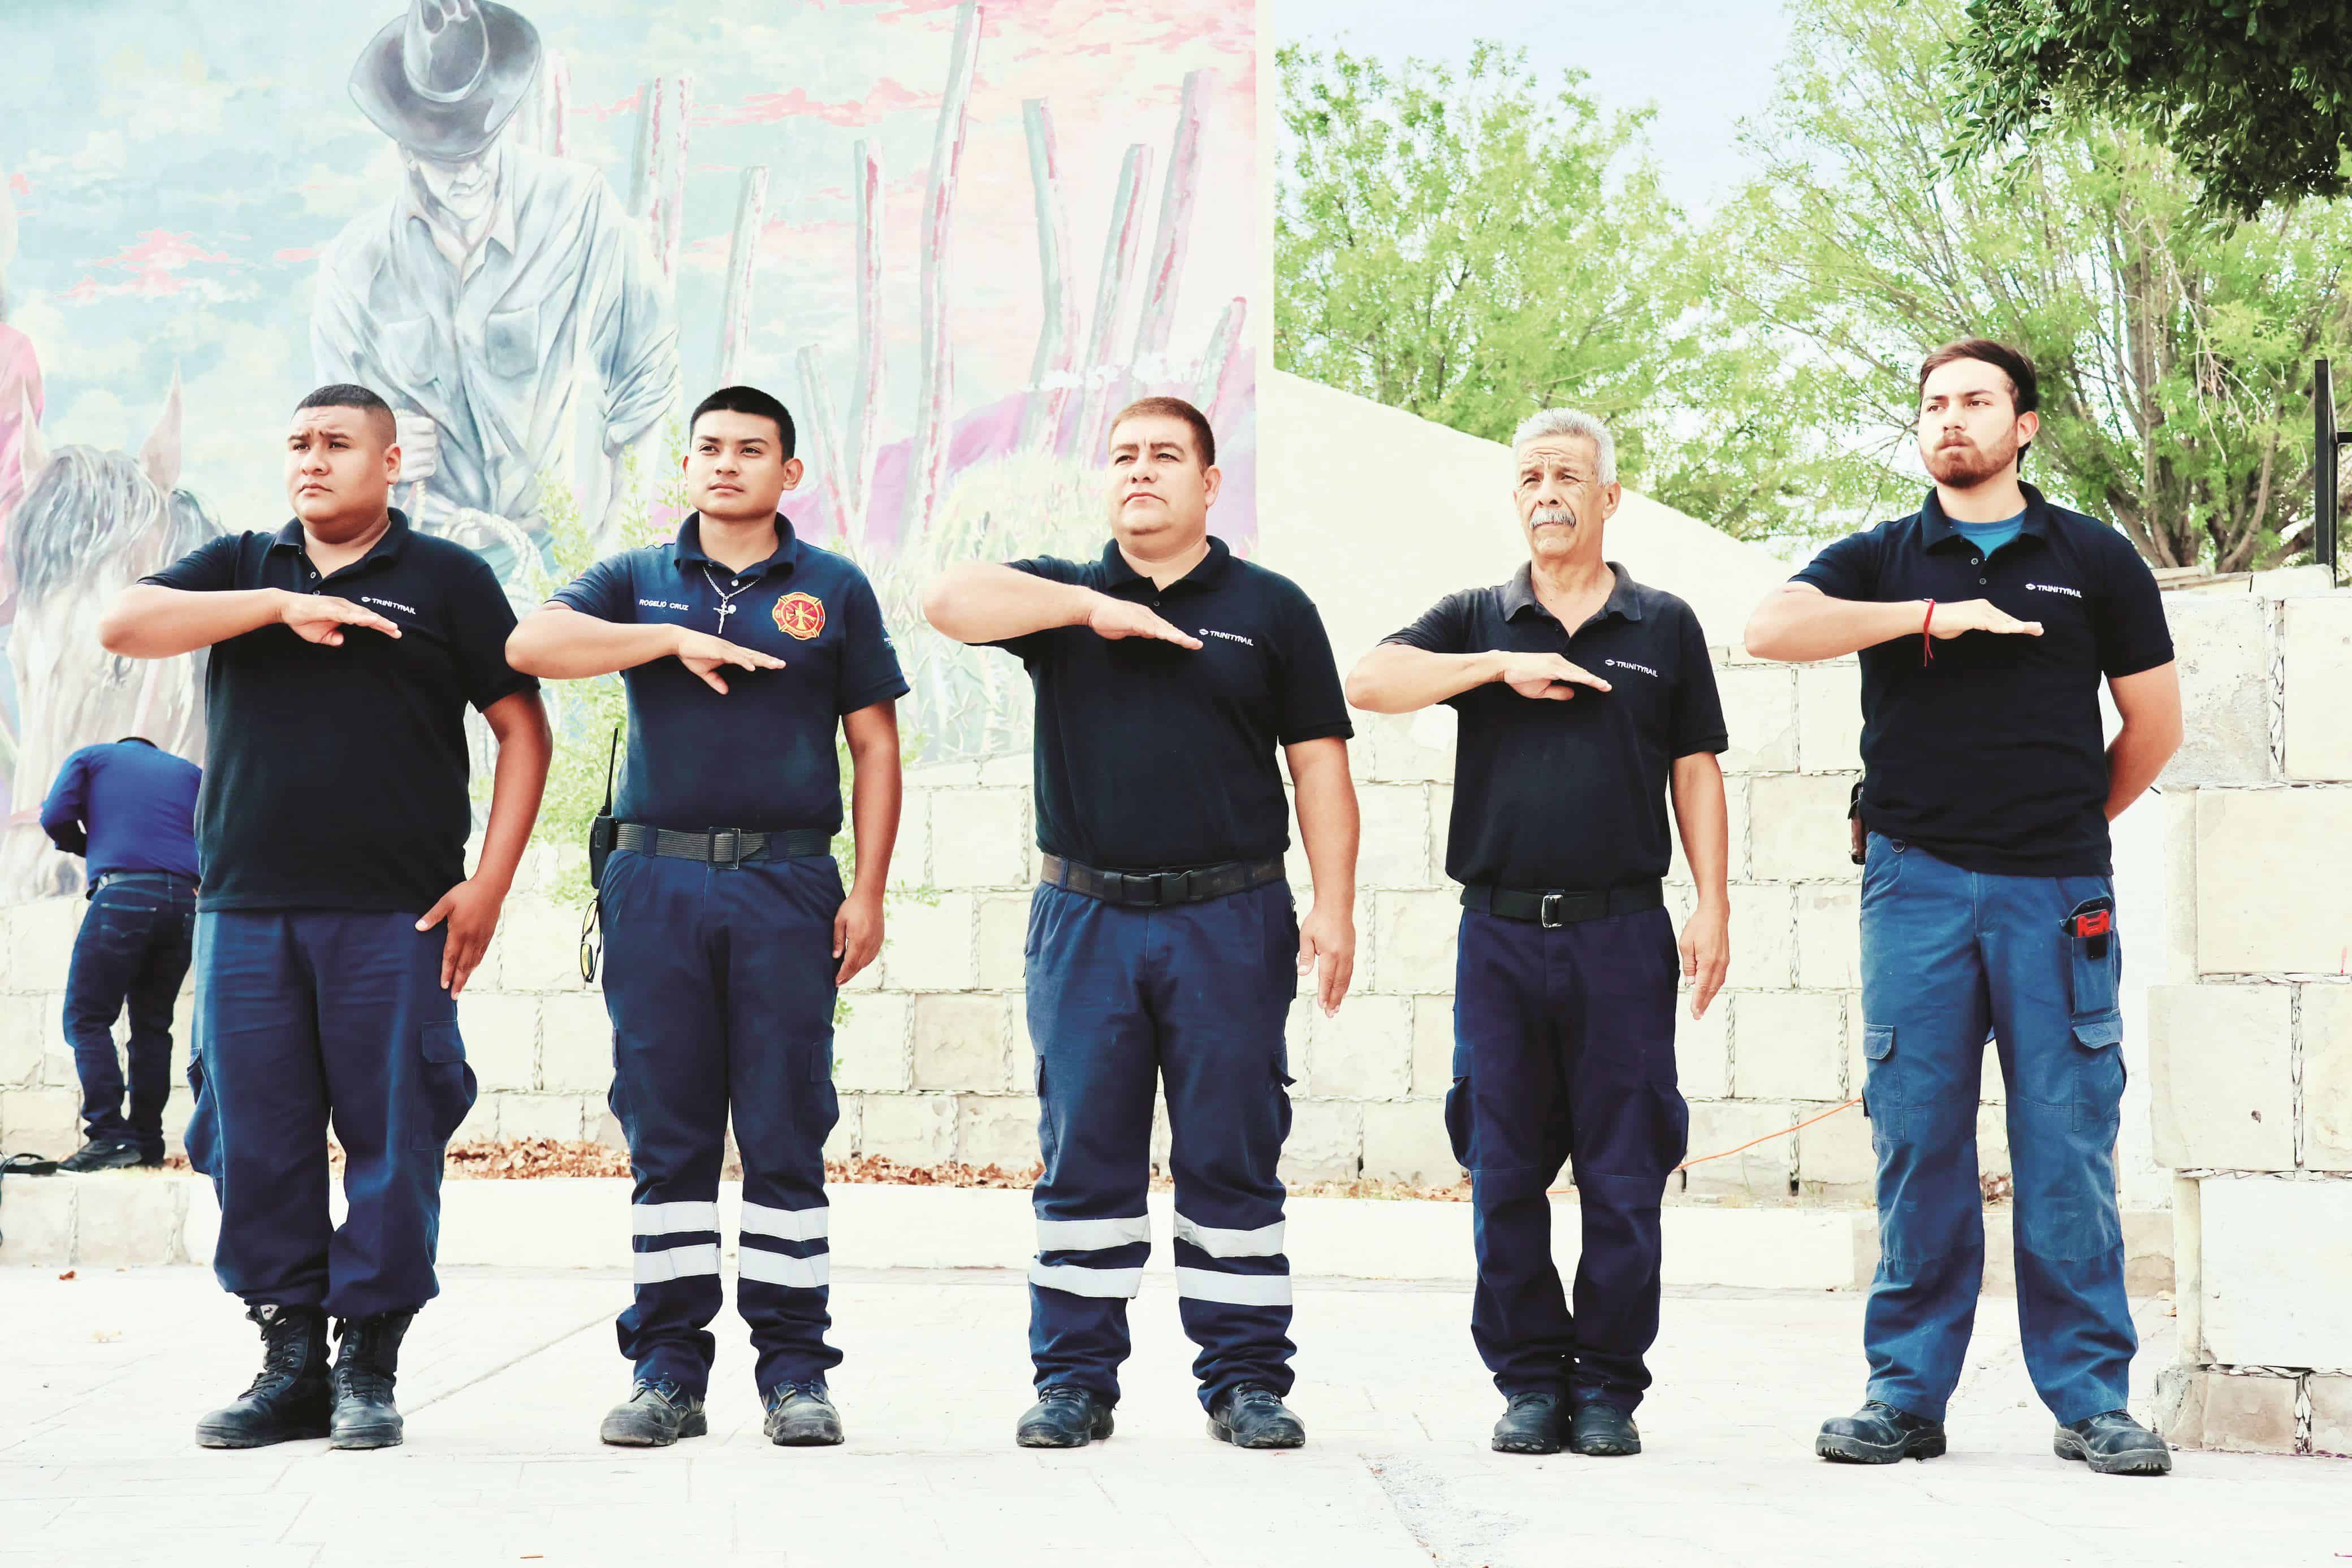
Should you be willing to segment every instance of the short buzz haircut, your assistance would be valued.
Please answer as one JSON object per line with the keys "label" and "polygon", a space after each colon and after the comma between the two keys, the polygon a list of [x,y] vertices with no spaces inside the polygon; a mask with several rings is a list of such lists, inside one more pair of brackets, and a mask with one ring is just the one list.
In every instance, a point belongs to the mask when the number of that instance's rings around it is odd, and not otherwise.
{"label": "short buzz haircut", "polygon": [[1515,431],[1512,442],[1514,456],[1532,441],[1549,436],[1581,436],[1594,446],[1596,457],[1596,480],[1602,485],[1615,484],[1618,479],[1615,442],[1607,426],[1598,417],[1579,410],[1559,408],[1542,410],[1524,420]]}
{"label": "short buzz haircut", "polygon": [[1118,425],[1133,418],[1160,416],[1180,420],[1187,425],[1192,434],[1201,468],[1204,471],[1215,465],[1215,438],[1209,421],[1200,409],[1186,400],[1172,396],[1150,396],[1130,402],[1115,415],[1109,427],[1114,433]]}
{"label": "short buzz haircut", "polygon": [[731,385],[713,391],[696,405],[689,419],[689,440],[695,425],[704,414],[712,412],[734,412],[767,419],[775,424],[779,433],[780,460],[791,460],[795,455],[796,429],[792,416],[782,402],[764,391],[746,385]]}
{"label": "short buzz haircut", "polygon": [[[1988,364],[2002,372],[2011,389],[2014,415],[2039,410],[2038,378],[2031,360],[2021,351],[1999,341],[1981,338],[1969,338],[1949,342],[1933,351],[1923,361],[1918,372],[1918,390],[1923,396],[1925,382],[1935,371],[1947,364],[1961,361],[1973,361]],[[2021,471],[2031,442],[2020,445],[2017,460]]]}
{"label": "short buzz haircut", "polygon": [[295,412],[323,408],[344,408],[357,410],[367,415],[371,429],[389,446],[396,438],[396,425],[393,411],[382,397],[368,388],[352,383],[335,383],[320,387],[305,396],[297,405]]}

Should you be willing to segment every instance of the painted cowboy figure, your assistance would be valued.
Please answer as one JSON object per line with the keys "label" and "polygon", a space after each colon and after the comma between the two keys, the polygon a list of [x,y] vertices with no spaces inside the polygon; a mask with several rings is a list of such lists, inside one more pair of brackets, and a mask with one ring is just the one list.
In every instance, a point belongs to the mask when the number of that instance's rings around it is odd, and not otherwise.
{"label": "painted cowboy figure", "polygon": [[625,456],[660,440],[663,419],[677,403],[678,369],[674,316],[642,235],[598,171],[519,147],[500,136],[541,66],[541,39],[529,19],[493,0],[411,0],[406,13],[383,28],[363,50],[350,81],[352,97],[368,120],[400,144],[406,174],[399,196],[346,225],[323,257],[311,328],[318,376],[375,388],[394,406],[418,525],[475,547],[510,581],[521,553],[543,532],[539,476],[570,471],[576,394],[591,374],[598,384],[595,421],[608,472],[606,511],[626,498],[621,478]]}

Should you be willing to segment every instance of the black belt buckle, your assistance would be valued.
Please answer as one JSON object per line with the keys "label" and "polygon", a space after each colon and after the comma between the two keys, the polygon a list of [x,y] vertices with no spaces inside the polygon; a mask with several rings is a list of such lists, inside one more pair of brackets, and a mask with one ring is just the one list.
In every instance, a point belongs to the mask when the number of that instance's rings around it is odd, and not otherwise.
{"label": "black belt buckle", "polygon": [[1108,873],[1118,902],[1139,906],[1157,905],[1160,901],[1160,889],[1157,877],[1150,873],[1141,874],[1116,872]]}
{"label": "black belt buckle", "polygon": [[1542,929],[1559,929],[1567,923],[1559,917],[1560,906],[1566,895],[1560,893],[1546,893],[1540,896],[1538,914],[1538,924]]}
{"label": "black belt buckle", "polygon": [[1190,870],[1181,872],[1166,873],[1160,874],[1159,902],[1162,904],[1186,904],[1193,901],[1192,884],[1194,873]]}
{"label": "black belt buckle", "polygon": [[[708,862],[718,869],[739,870],[742,862],[742,835],[740,830],[709,830],[706,854]],[[727,857],[721,860],[719,846],[723,839],[727,845]]]}

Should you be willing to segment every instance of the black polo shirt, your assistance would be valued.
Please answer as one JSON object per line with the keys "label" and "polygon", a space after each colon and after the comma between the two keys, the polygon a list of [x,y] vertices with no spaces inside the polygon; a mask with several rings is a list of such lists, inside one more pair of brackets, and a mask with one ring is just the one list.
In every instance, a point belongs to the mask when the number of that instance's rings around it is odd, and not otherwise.
{"label": "black polo shirt", "polygon": [[731,828],[761,833],[803,828],[837,832],[843,819],[837,736],[841,716],[908,692],[876,595],[865,573],[845,557],[799,541],[788,518],[777,517],[778,549],[739,574],[709,559],[699,541],[699,515],[689,513],[674,540],[600,559],[552,601],[610,622],[680,624],[782,659],[782,670],[723,670],[730,692],[717,693],[676,658],[660,658],[625,671],[630,741],[614,810],[621,820],[686,831]]}
{"label": "black polo shirt", "polygon": [[1541,891],[1594,891],[1657,882],[1672,862],[1666,792],[1675,758],[1727,748],[1727,732],[1703,632],[1690,606],[1674,595],[1636,582],[1622,564],[1611,563],[1616,584],[1601,609],[1571,633],[1536,598],[1526,565],[1504,584],[1455,592],[1385,642],[1450,654],[1504,651],[1557,653],[1612,684],[1608,694],[1581,686],[1568,702],[1527,698],[1499,681],[1474,686],[1447,700],[1459,716],[1454,788],[1446,860],[1447,875],[1465,884]]}
{"label": "black polo shirt", "polygon": [[1040,848],[1096,868],[1142,872],[1281,856],[1288,845],[1288,811],[1276,747],[1353,735],[1339,680],[1319,614],[1303,591],[1285,577],[1234,557],[1223,540],[1211,537],[1207,557],[1164,590],[1131,569],[1113,540],[1092,563],[1045,558],[1011,562],[1014,570],[1146,605],[1204,644],[1199,651],[1151,638],[1104,639],[1084,625],[1053,628],[997,643],[1023,658],[1035,688],[1034,789]]}
{"label": "black polo shirt", "polygon": [[400,638],[351,627],[341,647],[312,643],[277,623],[213,645],[206,675],[208,744],[197,821],[204,911],[309,909],[422,914],[465,877],[464,848],[471,822],[464,707],[486,708],[538,683],[507,665],[503,645],[517,619],[489,565],[462,545],[415,531],[396,508],[386,531],[361,559],[321,578],[306,555],[300,524],[217,538],[142,582],[196,592],[277,589],[350,599],[400,626]]}
{"label": "black polo shirt", "polygon": [[1874,831],[1916,843],[1969,871],[2036,876],[2110,875],[2112,852],[2104,808],[2109,785],[2099,702],[2099,678],[2126,676],[2168,664],[2175,657],[2157,582],[2125,535],[2101,523],[2053,505],[2030,485],[2021,533],[1987,559],[1948,521],[1931,490],[1919,512],[1830,544],[1795,578],[1833,598],[1874,601],[1990,600],[2008,614],[2042,623],[2042,636],[1975,632],[1934,643],[1929,662],[1916,634],[1861,650],[1864,823]]}

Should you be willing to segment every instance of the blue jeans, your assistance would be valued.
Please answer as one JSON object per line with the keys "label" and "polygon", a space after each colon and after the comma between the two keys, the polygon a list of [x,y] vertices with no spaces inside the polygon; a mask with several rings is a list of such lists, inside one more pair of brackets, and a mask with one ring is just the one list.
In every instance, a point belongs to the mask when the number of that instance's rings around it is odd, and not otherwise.
{"label": "blue jeans", "polygon": [[1031,1274],[1031,1348],[1037,1385],[1076,1385],[1116,1404],[1118,1369],[1131,1348],[1126,1315],[1150,1249],[1147,1204],[1155,1079],[1164,1086],[1171,1143],[1175,1270],[1181,1323],[1200,1351],[1192,1365],[1204,1406],[1244,1381],[1286,1395],[1292,1385],[1292,1301],[1278,1156],[1292,1123],[1283,1026],[1296,989],[1297,925],[1289,887],[1280,881],[1211,900],[1160,907],[1121,907],[1047,883],[1034,892],[1026,942],[1027,1017],[1035,1053],[1043,1172],[1032,1196],[1039,1246]]}
{"label": "blue jeans", "polygon": [[1865,1100],[1876,1157],[1881,1257],[1864,1318],[1870,1398],[1939,1420],[1961,1374],[1980,1286],[1983,1257],[1982,1203],[1974,1133],[1987,1032],[1996,1040],[2006,1089],[2019,1314],[2026,1366],[2042,1398],[2062,1423],[2126,1406],[2136,1334],[2127,1306],[2114,1157],[2125,1079],[2117,997],[2119,939],[2083,940],[2066,931],[2069,914],[2088,900],[2113,897],[2105,876],[2033,877],[1969,873],[1905,842],[1872,834],[1864,874],[1861,926],[1867,1075]]}
{"label": "blue jeans", "polygon": [[[188,1074],[197,1100],[185,1136],[191,1166],[213,1179],[222,1213],[214,1270],[224,1287],[251,1304],[316,1305],[342,1319],[419,1307],[438,1291],[434,1269],[445,1148],[476,1099],[477,1078],[466,1061],[452,995],[439,987],[446,926],[417,932],[419,912],[218,911],[197,916],[195,1040]],[[329,1212],[329,1125],[345,1155],[346,1221],[334,1228]]]}
{"label": "blue jeans", "polygon": [[[195,884],[165,873],[112,873],[90,896],[90,905],[78,933],[67,979],[63,1020],[83,1092],[82,1114],[88,1137],[135,1141],[144,1159],[160,1160],[164,1151],[162,1118],[171,1084],[172,1024],[175,998],[191,963]],[[125,1084],[111,1030],[129,1004],[129,1116],[124,1113]]]}

